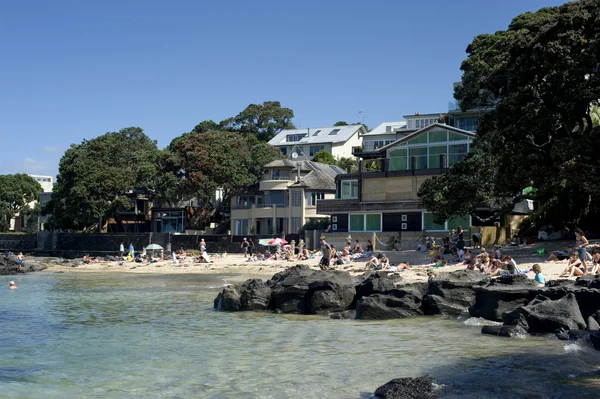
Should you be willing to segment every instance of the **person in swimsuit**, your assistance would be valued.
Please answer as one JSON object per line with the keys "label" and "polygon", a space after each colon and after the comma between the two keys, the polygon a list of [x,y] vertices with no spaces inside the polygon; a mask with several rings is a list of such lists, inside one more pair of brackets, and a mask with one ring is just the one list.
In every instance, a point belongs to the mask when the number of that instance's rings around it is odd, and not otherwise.
{"label": "person in swimsuit", "polygon": [[581,261],[583,266],[584,274],[587,274],[587,266],[586,261],[587,251],[586,247],[590,244],[584,234],[583,229],[577,228],[574,230],[576,238],[576,245],[574,249],[578,254],[579,258]]}

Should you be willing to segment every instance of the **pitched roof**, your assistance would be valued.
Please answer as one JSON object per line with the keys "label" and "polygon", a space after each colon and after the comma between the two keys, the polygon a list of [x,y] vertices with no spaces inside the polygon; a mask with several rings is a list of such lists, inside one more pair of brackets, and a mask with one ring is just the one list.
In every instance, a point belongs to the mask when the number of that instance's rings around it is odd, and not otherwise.
{"label": "pitched roof", "polygon": [[298,165],[301,171],[309,171],[309,173],[302,176],[299,182],[291,184],[289,188],[298,187],[303,187],[309,190],[332,191],[336,191],[335,177],[344,172],[339,168],[335,166],[309,161],[299,161]]}
{"label": "pitched roof", "polygon": [[[350,125],[346,126],[336,126],[319,128],[299,129],[293,129],[283,130],[268,142],[273,146],[285,146],[297,144],[301,145],[306,144],[331,143],[343,143],[347,141],[358,132],[360,134],[365,134],[366,131],[362,125]],[[287,141],[287,135],[307,135],[298,141]],[[333,135],[331,134],[334,130],[338,130]]]}
{"label": "pitched roof", "polygon": [[428,131],[433,130],[433,128],[440,128],[468,136],[472,138],[475,137],[476,134],[472,132],[457,128],[445,124],[437,123],[433,124],[409,134],[399,139],[394,142],[384,146],[377,149],[378,152],[383,152],[390,148],[409,140],[419,135]]}
{"label": "pitched roof", "polygon": [[[406,126],[406,122],[404,121],[398,121],[396,122],[384,122],[379,125],[364,135],[365,136],[386,134],[395,134],[394,130],[399,129],[400,129]],[[391,132],[387,132],[387,128],[389,125],[391,128]]]}

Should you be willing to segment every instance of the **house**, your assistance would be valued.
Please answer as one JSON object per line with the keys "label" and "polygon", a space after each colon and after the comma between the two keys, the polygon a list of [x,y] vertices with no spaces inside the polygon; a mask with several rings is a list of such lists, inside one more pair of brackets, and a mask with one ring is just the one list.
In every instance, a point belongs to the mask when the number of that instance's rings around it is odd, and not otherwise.
{"label": "house", "polygon": [[[54,178],[52,176],[38,175],[34,175],[30,174],[29,176],[39,183],[42,188],[42,192],[39,199],[37,201],[33,201],[28,204],[30,209],[33,209],[38,203],[41,209],[49,200],[51,196],[53,187],[53,182]],[[17,232],[24,231],[31,221],[37,224],[36,229],[37,230],[43,229],[43,226],[48,216],[37,216],[34,218],[30,218],[29,223],[27,217],[17,214],[10,220],[9,231],[15,231]]]}
{"label": "house", "polygon": [[357,173],[337,175],[336,180],[336,198],[319,201],[317,208],[317,213],[331,215],[331,230],[339,232],[420,232],[424,230],[436,232],[446,232],[460,225],[464,228],[472,223],[469,214],[437,225],[433,220],[433,215],[421,207],[417,193],[421,184],[430,177],[447,172],[448,168],[465,157],[470,152],[474,133],[436,122],[429,123],[433,117],[418,114],[407,119],[407,126],[418,126],[426,125],[389,144],[377,149],[378,158],[362,159]]}
{"label": "house", "polygon": [[231,203],[231,231],[233,235],[295,233],[311,218],[328,217],[317,212],[317,204],[321,201],[335,198],[336,188],[336,177],[342,175],[344,171],[335,166],[304,160],[298,161],[286,159],[274,161],[264,166],[264,171],[258,184],[242,195],[233,197]]}
{"label": "house", "polygon": [[[456,100],[449,103],[448,112],[447,114],[448,124],[454,127],[473,132],[477,132],[478,123],[479,119],[493,108],[485,107],[474,108],[463,111],[460,107],[460,103]],[[455,89],[463,83],[456,81],[453,85]]]}
{"label": "house", "polygon": [[378,149],[384,146],[392,143],[412,132],[416,131],[416,129],[406,129],[406,121],[401,121],[397,122],[385,122],[379,125],[375,128],[362,136],[364,138],[361,146],[352,147],[352,152],[354,156],[363,158],[375,158],[379,156]]}
{"label": "house", "polygon": [[363,125],[349,125],[347,126],[338,126],[318,128],[283,130],[268,142],[269,144],[281,150],[282,154],[288,156],[293,152],[301,156],[304,155],[305,159],[311,160],[318,151],[324,150],[332,154],[335,158],[348,157],[352,157],[352,147],[356,147],[362,145],[362,135],[366,134],[367,132]]}

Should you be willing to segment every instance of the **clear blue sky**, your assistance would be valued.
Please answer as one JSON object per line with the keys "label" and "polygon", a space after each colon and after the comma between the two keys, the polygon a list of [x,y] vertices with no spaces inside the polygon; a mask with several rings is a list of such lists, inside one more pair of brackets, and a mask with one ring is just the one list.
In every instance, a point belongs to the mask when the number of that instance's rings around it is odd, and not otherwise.
{"label": "clear blue sky", "polygon": [[65,1],[3,1],[0,21],[0,174],[21,172],[56,175],[58,162],[68,145],[128,126],[139,126],[162,147],[204,119],[220,120],[237,114],[249,104],[275,99],[295,111],[294,124],[304,127],[328,126],[339,120],[360,121],[358,110],[369,113],[364,123],[372,127],[384,121],[401,120],[405,114],[446,111],[452,96],[452,83],[461,79],[460,64],[465,57],[464,51],[475,35],[505,29],[512,18],[520,13],[563,3],[555,0],[437,0],[409,1],[306,0],[290,1],[275,0],[169,1],[141,0]]}

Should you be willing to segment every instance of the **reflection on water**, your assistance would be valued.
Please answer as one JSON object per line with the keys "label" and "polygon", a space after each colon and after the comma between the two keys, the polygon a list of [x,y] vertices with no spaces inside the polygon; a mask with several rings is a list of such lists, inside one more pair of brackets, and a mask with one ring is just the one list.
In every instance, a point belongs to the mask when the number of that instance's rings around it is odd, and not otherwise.
{"label": "reflection on water", "polygon": [[[17,277],[18,291],[0,290],[0,313],[1,335],[0,380],[3,397],[62,398],[366,398],[379,386],[393,378],[430,373],[446,385],[444,397],[598,397],[597,384],[589,376],[597,376],[600,357],[584,343],[567,343],[544,337],[528,337],[524,339],[504,339],[479,334],[483,320],[463,318],[454,320],[427,317],[379,322],[364,322],[325,319],[318,316],[278,315],[267,313],[220,313],[212,311],[212,301],[223,282],[218,276],[161,276],[90,274],[40,274]],[[9,285],[6,276],[2,276],[0,287]]]}

